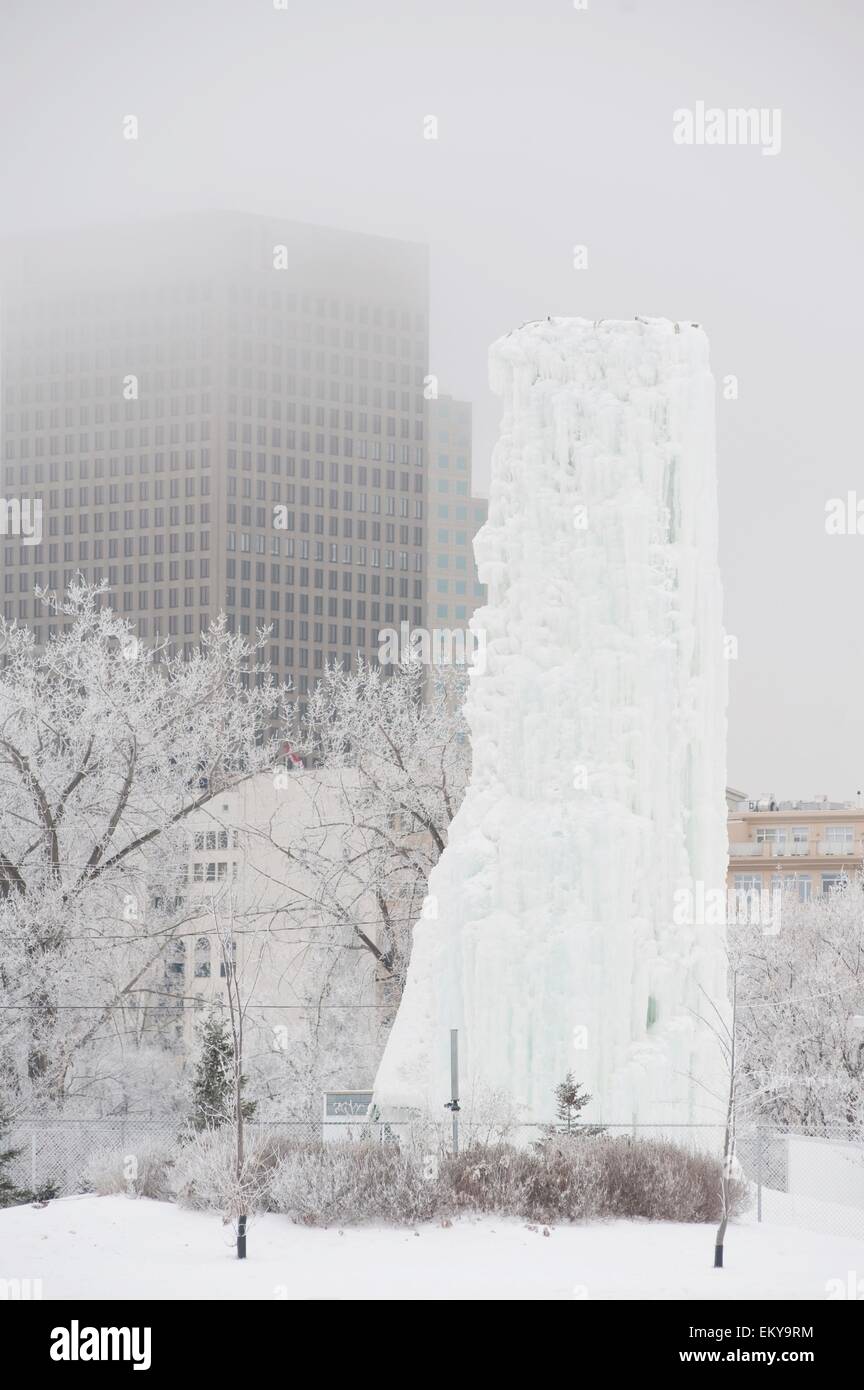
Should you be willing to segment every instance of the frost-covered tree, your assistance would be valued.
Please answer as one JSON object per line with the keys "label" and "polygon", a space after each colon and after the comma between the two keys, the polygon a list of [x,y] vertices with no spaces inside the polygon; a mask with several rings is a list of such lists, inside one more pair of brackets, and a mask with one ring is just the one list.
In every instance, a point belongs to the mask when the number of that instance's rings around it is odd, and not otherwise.
{"label": "frost-covered tree", "polygon": [[271,843],[281,852],[287,911],[317,930],[317,920],[333,933],[334,948],[360,949],[374,958],[380,979],[390,986],[395,1004],[402,989],[410,951],[410,932],[423,907],[429,875],[447,843],[448,829],[464,794],[470,772],[470,747],[462,707],[466,677],[458,667],[429,668],[416,658],[385,669],[361,663],[354,672],[331,666],[309,698],[307,716],[293,738],[309,765],[328,773],[329,790],[340,780],[338,807],[328,793],[291,840],[271,834]]}
{"label": "frost-covered tree", "polygon": [[860,1026],[864,1010],[864,879],[857,878],[843,888],[802,904],[793,893],[783,893],[779,930],[767,935],[759,926],[734,924],[729,929],[730,958],[738,980],[738,1101],[742,1116],[805,1132],[843,1132],[859,1136],[864,1132],[864,1032]]}
{"label": "frost-covered tree", "polygon": [[17,1093],[31,1104],[100,1096],[99,1049],[157,1041],[172,999],[159,970],[190,913],[185,896],[185,820],[217,790],[235,784],[273,761],[273,746],[263,734],[272,726],[274,695],[266,668],[256,667],[256,653],[218,620],[187,661],[160,642],[148,648],[137,641],[129,625],[108,606],[106,590],[78,582],[60,599],[42,594],[55,633],[41,649],[28,629],[0,622],[0,1060]]}

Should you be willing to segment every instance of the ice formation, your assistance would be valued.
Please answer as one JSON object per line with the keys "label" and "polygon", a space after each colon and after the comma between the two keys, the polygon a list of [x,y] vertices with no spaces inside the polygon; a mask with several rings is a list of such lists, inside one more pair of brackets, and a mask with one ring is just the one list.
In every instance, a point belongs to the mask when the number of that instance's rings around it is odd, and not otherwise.
{"label": "ice formation", "polygon": [[429,885],[427,906],[415,929],[407,986],[376,1078],[375,1099],[383,1115],[417,1111],[440,1117],[450,1093],[449,1030],[458,1027],[462,1108],[503,1096],[531,1122],[553,1118],[555,1087],[570,1070],[594,1097],[583,1117],[621,1124],[677,1125],[720,1118],[723,1060],[713,1029],[727,1010],[723,929],[680,911],[681,893],[724,888],[726,863],[725,748],[726,685],[718,563],[713,384],[706,336],[699,326],[662,320],[592,321],[575,318],[529,323],[492,345],[491,384],[505,398],[501,434],[493,458],[489,519],[474,541],[481,579],[488,587],[488,603],[472,621],[486,633],[485,668],[472,674],[466,709],[473,741],[473,778]]}

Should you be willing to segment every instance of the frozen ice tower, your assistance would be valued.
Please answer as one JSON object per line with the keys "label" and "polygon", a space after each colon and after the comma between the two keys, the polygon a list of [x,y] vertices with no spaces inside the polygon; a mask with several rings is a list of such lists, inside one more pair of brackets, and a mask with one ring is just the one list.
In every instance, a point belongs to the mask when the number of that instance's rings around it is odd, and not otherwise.
{"label": "frozen ice tower", "polygon": [[535,1122],[553,1118],[555,1087],[570,1070],[594,1098],[582,1118],[659,1126],[721,1118],[722,1054],[712,1028],[727,1011],[723,927],[703,922],[705,895],[724,892],[726,861],[725,748],[726,682],[718,566],[713,384],[706,335],[695,325],[658,320],[592,321],[574,318],[529,323],[498,341],[491,350],[491,379],[505,403],[500,438],[494,453],[489,516],[474,545],[488,600],[471,623],[486,634],[485,664],[472,672],[466,708],[474,748],[471,783],[430,881],[424,916],[415,927],[408,981],[374,1086],[381,1114],[416,1111],[440,1118],[450,1093],[449,1029],[458,1027],[462,1110],[501,1096]]}

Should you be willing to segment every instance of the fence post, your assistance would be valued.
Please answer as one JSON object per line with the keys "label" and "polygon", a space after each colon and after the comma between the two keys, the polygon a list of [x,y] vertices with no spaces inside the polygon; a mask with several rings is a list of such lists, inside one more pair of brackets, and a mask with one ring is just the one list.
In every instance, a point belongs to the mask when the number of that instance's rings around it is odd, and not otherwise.
{"label": "fence post", "polygon": [[458,1029],[450,1029],[451,1092],[451,1099],[445,1108],[451,1109],[452,1121],[452,1151],[454,1156],[458,1155],[459,1149],[459,1130],[458,1115],[460,1107],[458,1097]]}
{"label": "fence post", "polygon": [[761,1124],[759,1124],[756,1131],[757,1135],[757,1222],[761,1224],[762,1218],[762,1194],[763,1172],[763,1130]]}
{"label": "fence post", "polygon": [[35,1193],[37,1190],[37,1178],[36,1135],[35,1129],[31,1129],[31,1191]]}

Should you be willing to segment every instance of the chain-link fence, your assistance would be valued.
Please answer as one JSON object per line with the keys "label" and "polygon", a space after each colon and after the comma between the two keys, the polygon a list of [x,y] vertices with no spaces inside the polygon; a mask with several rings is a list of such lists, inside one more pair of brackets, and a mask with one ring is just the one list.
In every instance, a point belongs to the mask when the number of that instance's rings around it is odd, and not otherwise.
{"label": "chain-link fence", "polygon": [[814,1134],[789,1133],[761,1127],[755,1127],[739,1134],[736,1150],[743,1176],[752,1184],[754,1191],[754,1216],[757,1221],[796,1226],[831,1234],[845,1235],[864,1239],[864,1142],[829,1132]]}
{"label": "chain-link fence", "polygon": [[[767,1126],[750,1125],[738,1128],[731,1174],[749,1183],[752,1201],[746,1220],[789,1225],[864,1238],[864,1141],[828,1132],[806,1134],[785,1132]],[[175,1116],[123,1117],[84,1120],[20,1121],[10,1138],[10,1146],[18,1151],[9,1174],[18,1186],[36,1193],[50,1186],[61,1196],[83,1190],[88,1165],[100,1155],[134,1155],[144,1146],[160,1145],[172,1149],[183,1143],[183,1121]],[[247,1135],[279,1135],[300,1141],[417,1143],[422,1151],[451,1152],[454,1139],[451,1120],[415,1128],[410,1125],[374,1122],[356,1116],[347,1121],[292,1119],[246,1122]],[[603,1132],[611,1138],[631,1140],[662,1138],[692,1148],[722,1155],[724,1136],[722,1125],[607,1125]],[[549,1130],[539,1125],[498,1125],[460,1116],[457,1137],[461,1148],[509,1143],[524,1145],[539,1142]]]}
{"label": "chain-link fence", "polygon": [[[141,1117],[130,1116],[80,1120],[37,1120],[20,1122],[9,1137],[8,1146],[17,1152],[9,1168],[10,1179],[19,1187],[37,1193],[52,1187],[58,1195],[68,1195],[82,1190],[88,1164],[99,1154],[134,1154],[142,1147],[158,1144],[170,1149],[179,1147],[188,1131],[180,1117],[170,1115]],[[247,1121],[248,1133],[277,1131],[298,1140],[321,1140],[323,1123],[309,1120],[286,1120],[268,1124]]]}

